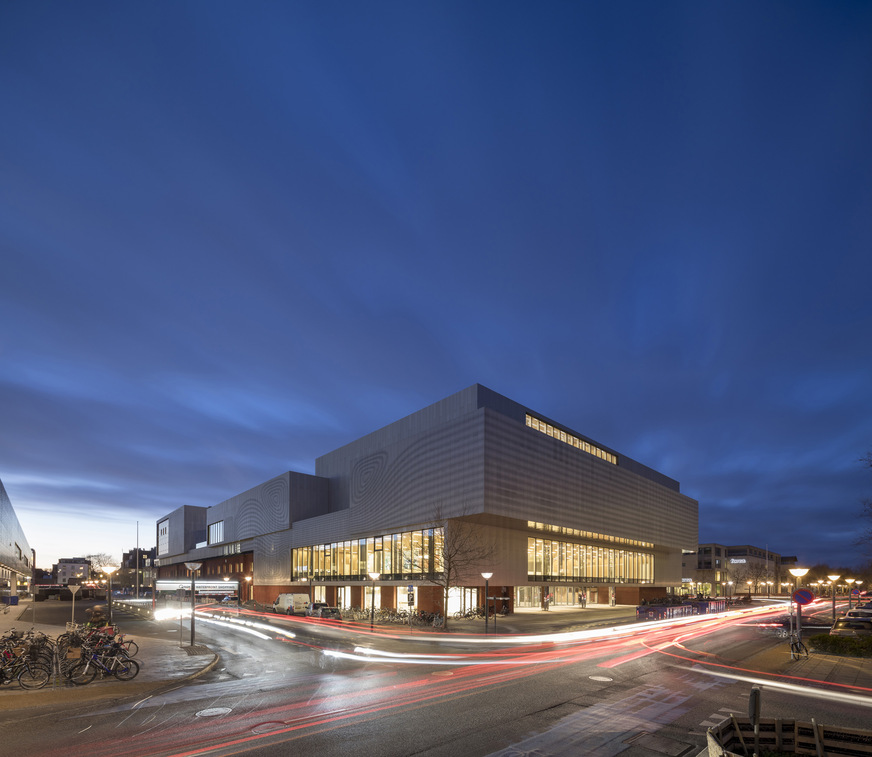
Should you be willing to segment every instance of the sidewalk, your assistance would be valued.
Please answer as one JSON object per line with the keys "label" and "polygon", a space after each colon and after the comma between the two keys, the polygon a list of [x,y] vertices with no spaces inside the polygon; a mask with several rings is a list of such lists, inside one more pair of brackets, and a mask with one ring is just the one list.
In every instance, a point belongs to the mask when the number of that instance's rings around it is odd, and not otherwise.
{"label": "sidewalk", "polygon": [[[113,679],[99,679],[86,686],[77,686],[66,681],[56,680],[37,690],[23,690],[15,681],[0,687],[0,711],[69,701],[72,695],[78,701],[101,698],[106,696],[125,697],[133,695],[143,695],[169,684],[192,679],[211,669],[218,662],[219,656],[204,646],[189,647],[181,644],[177,635],[162,639],[143,636],[129,635],[140,647],[135,659],[140,665],[140,672],[133,681],[126,682]],[[39,623],[32,625],[32,600],[22,600],[18,606],[12,606],[9,613],[0,612],[0,637],[12,629],[23,632],[34,629],[55,639],[67,630],[65,626]]]}

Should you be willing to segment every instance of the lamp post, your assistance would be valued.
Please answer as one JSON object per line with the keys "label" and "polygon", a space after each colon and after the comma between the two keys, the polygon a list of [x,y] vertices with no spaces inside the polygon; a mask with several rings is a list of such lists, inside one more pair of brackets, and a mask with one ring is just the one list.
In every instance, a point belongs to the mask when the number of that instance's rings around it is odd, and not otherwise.
{"label": "lamp post", "polygon": [[492,572],[482,572],[481,575],[485,580],[485,601],[484,605],[485,615],[485,634],[488,635],[489,606],[488,593],[488,583],[493,574]]}
{"label": "lamp post", "polygon": [[195,576],[195,572],[199,570],[202,566],[202,562],[185,562],[185,565],[191,573],[191,614],[190,637],[190,645],[192,648],[195,644],[195,615],[196,597]]}
{"label": "lamp post", "polygon": [[771,599],[771,587],[773,583],[772,581],[768,581],[766,582],[767,588],[767,599]]}
{"label": "lamp post", "polygon": [[855,582],[855,579],[850,578],[846,578],[845,583],[847,584],[848,602],[848,611],[852,610],[851,609],[852,603],[852,598],[851,594],[852,590],[852,586]]}
{"label": "lamp post", "polygon": [[835,622],[836,616],[836,583],[839,579],[841,575],[828,575],[832,585],[832,616],[833,622]]}
{"label": "lamp post", "polygon": [[250,601],[252,597],[251,596],[251,590],[252,584],[251,584],[253,577],[251,576],[245,576],[246,588],[246,601]]}
{"label": "lamp post", "polygon": [[371,631],[375,630],[374,629],[374,610],[375,588],[375,583],[378,579],[380,577],[380,573],[376,572],[369,572],[368,575],[373,582],[371,601]]}
{"label": "lamp post", "polygon": [[752,592],[751,589],[753,582],[752,580],[747,580],[746,583],[748,587],[749,595],[750,596]]}
{"label": "lamp post", "polygon": [[[788,570],[794,578],[794,590],[798,589],[798,584],[801,578],[807,574],[809,569],[803,568],[792,568]],[[796,605],[797,625],[797,632],[798,640],[801,641],[802,635],[802,623],[801,606],[797,601]]]}
{"label": "lamp post", "polygon": [[108,580],[107,599],[109,619],[109,626],[113,625],[112,604],[112,574],[118,569],[117,566],[104,566],[100,569],[107,575]]}
{"label": "lamp post", "polygon": [[730,597],[731,587],[733,585],[733,581],[727,581],[726,584],[726,597],[729,602]]}

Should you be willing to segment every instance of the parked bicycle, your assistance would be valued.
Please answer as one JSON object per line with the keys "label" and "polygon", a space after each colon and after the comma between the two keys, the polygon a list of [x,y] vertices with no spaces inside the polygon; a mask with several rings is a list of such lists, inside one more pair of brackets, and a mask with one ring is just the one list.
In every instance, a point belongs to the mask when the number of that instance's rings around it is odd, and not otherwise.
{"label": "parked bicycle", "polygon": [[51,661],[46,662],[41,652],[39,639],[41,635],[32,633],[26,634],[21,634],[13,631],[0,639],[0,684],[8,684],[16,680],[22,688],[33,689],[43,688],[50,679],[51,675]]}
{"label": "parked bicycle", "polygon": [[809,655],[808,650],[802,641],[796,633],[790,633],[790,649],[791,659],[795,659],[808,658]]}
{"label": "parked bicycle", "polygon": [[67,675],[70,681],[77,685],[84,685],[90,683],[98,676],[113,675],[119,680],[128,681],[136,677],[140,669],[136,661],[127,656],[120,644],[113,643],[97,648],[86,647],[81,658],[77,664],[72,667]]}

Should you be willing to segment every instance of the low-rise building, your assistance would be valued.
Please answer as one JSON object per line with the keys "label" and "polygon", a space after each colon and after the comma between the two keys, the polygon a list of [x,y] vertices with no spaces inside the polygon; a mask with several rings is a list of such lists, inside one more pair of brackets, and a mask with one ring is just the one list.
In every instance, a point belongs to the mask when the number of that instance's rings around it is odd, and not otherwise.
{"label": "low-rise building", "polygon": [[783,565],[781,555],[768,549],[750,545],[726,545],[714,543],[698,544],[695,569],[691,574],[691,582],[684,582],[689,593],[699,593],[722,596],[740,594],[781,594],[792,580]]}
{"label": "low-rise building", "polygon": [[56,583],[60,585],[76,584],[80,585],[85,582],[91,579],[91,561],[85,558],[78,557],[76,558],[60,558],[57,563],[53,566],[53,573]]}

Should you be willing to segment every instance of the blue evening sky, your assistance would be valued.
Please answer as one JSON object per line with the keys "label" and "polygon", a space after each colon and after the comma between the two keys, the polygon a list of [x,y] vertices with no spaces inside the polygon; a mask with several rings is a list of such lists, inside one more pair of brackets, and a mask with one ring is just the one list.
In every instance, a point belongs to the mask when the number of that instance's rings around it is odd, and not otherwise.
{"label": "blue evening sky", "polygon": [[289,469],[313,473],[314,458],[477,381],[681,482],[682,491],[700,503],[700,541],[757,545],[813,563],[860,566],[864,554],[854,543],[862,500],[872,496],[872,474],[857,461],[872,448],[872,4],[865,2],[203,2],[7,2],[0,5],[0,476],[42,567],[68,556],[124,550],[154,544],[154,520],[180,505],[212,505]]}

